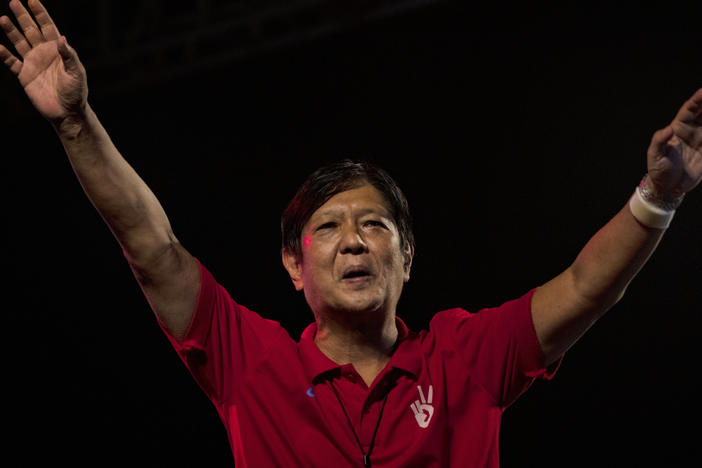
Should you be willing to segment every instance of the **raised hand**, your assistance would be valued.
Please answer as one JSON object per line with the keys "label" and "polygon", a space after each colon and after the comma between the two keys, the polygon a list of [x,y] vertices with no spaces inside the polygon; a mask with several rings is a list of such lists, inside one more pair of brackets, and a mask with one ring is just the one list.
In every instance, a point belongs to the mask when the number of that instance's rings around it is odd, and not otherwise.
{"label": "raised hand", "polygon": [[648,176],[658,194],[665,198],[671,198],[680,197],[698,185],[702,179],[702,87],[687,101],[681,107],[671,124],[655,133],[648,150]]}
{"label": "raised hand", "polygon": [[19,0],[11,0],[9,5],[22,31],[19,31],[7,16],[0,17],[0,25],[17,52],[19,58],[11,53],[8,49],[0,44],[0,60],[15,74],[30,100],[40,114],[56,125],[60,124],[68,118],[81,116],[84,111],[87,101],[88,90],[85,70],[76,53],[67,43],[66,38],[62,36],[44,7],[38,0],[29,0],[28,5],[34,16],[34,19]]}

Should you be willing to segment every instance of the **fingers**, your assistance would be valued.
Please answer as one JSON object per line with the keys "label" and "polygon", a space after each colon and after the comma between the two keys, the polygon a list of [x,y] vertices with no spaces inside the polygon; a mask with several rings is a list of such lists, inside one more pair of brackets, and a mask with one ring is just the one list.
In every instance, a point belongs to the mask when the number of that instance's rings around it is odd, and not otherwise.
{"label": "fingers", "polygon": [[30,0],[28,4],[34,15],[44,37],[48,41],[59,39],[60,35],[58,29],[45,8],[38,0]]}
{"label": "fingers", "polygon": [[690,124],[695,124],[699,125],[702,124],[702,88],[700,88],[693,95],[680,109],[675,119],[683,123]]}
{"label": "fingers", "polygon": [[693,95],[690,99],[690,101],[694,101],[695,103],[699,105],[702,104],[702,88],[699,88]]}
{"label": "fingers", "polygon": [[0,17],[0,25],[7,37],[13,45],[18,54],[23,57],[31,50],[31,46],[26,39],[16,28],[12,22],[7,16]]}
{"label": "fingers", "polygon": [[4,16],[0,19],[0,25],[20,56],[24,57],[33,47],[41,43],[58,39],[60,35],[58,30],[50,16],[39,0],[29,0],[28,5],[34,15],[35,20],[19,0],[11,0],[9,5],[17,20],[22,32],[19,31],[8,17]]}
{"label": "fingers", "polygon": [[424,404],[426,403],[426,401],[425,397],[421,388],[421,386],[417,386],[419,392],[421,403]]}
{"label": "fingers", "polygon": [[13,74],[17,76],[20,72],[22,67],[22,62],[19,60],[2,45],[0,45],[0,59],[10,70]]}
{"label": "fingers", "polygon": [[24,37],[25,37],[30,46],[35,46],[45,41],[43,34],[29,13],[19,0],[12,0],[9,5],[24,33]]}
{"label": "fingers", "polygon": [[702,87],[689,99],[683,104],[671,124],[672,129],[676,136],[686,143],[687,145],[696,150],[702,150]]}

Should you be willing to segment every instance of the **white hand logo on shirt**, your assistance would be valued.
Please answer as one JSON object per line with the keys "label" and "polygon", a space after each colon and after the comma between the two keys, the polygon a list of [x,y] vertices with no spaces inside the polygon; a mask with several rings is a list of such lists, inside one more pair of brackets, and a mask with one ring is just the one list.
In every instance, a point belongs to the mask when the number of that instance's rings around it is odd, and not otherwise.
{"label": "white hand logo on shirt", "polygon": [[427,428],[434,412],[434,408],[431,404],[433,399],[433,388],[430,384],[426,400],[421,386],[417,386],[420,399],[413,402],[410,406],[414,414],[417,424],[422,428]]}

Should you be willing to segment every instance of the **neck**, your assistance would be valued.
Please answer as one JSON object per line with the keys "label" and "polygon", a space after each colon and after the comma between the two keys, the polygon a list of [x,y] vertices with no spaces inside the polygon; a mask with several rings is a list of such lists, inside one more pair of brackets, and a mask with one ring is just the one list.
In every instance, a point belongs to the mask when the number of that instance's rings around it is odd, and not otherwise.
{"label": "neck", "polygon": [[390,359],[397,341],[398,335],[394,314],[389,314],[380,320],[357,322],[347,318],[341,319],[334,317],[317,317],[317,332],[315,336],[315,342],[320,350],[333,361],[341,365],[351,363],[369,385]]}

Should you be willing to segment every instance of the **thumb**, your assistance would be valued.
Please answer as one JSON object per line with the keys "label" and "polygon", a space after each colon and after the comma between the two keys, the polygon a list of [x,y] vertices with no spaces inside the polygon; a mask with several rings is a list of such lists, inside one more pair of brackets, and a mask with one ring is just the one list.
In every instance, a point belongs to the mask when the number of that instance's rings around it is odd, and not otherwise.
{"label": "thumb", "polygon": [[73,72],[77,72],[79,67],[77,56],[77,54],[73,48],[68,45],[67,41],[65,36],[61,36],[58,40],[58,51],[62,59],[64,66],[65,70],[70,73]]}
{"label": "thumb", "polygon": [[648,152],[649,162],[654,162],[666,154],[666,147],[668,143],[674,135],[672,127],[669,125],[655,132],[651,140]]}
{"label": "thumb", "polygon": [[73,111],[83,106],[87,103],[88,88],[85,70],[79,59],[77,52],[68,44],[65,36],[60,36],[57,42],[57,49],[61,59],[65,73],[60,73],[58,77],[57,87],[57,91],[65,109]]}

